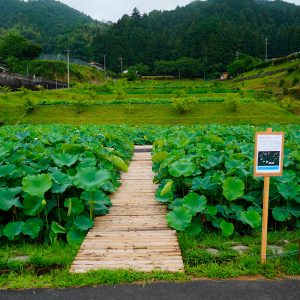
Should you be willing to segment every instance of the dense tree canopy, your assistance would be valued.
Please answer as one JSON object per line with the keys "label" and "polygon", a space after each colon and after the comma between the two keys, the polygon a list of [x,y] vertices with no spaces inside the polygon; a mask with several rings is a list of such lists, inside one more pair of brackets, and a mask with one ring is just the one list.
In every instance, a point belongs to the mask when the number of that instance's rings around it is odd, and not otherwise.
{"label": "dense tree canopy", "polygon": [[4,62],[11,58],[19,60],[23,60],[36,58],[43,51],[40,45],[31,42],[26,39],[20,35],[16,32],[9,32],[0,39],[0,60]]}
{"label": "dense tree canopy", "polygon": [[[141,65],[148,66],[147,71],[152,74],[157,74],[161,73],[191,77],[195,76],[212,77],[227,69],[227,66],[235,60],[237,51],[262,60],[265,56],[265,38],[268,37],[268,57],[281,57],[300,50],[300,7],[283,1],[245,0],[217,0],[195,1],[184,7],[178,7],[172,11],[153,11],[148,14],[141,14],[135,7],[131,15],[124,15],[116,24],[105,24],[93,20],[89,17],[57,1],[51,0],[30,0],[26,2],[18,0],[0,0],[0,36],[2,31],[11,28],[16,28],[25,37],[42,45],[44,53],[61,53],[67,48],[71,50],[71,55],[85,60],[94,60],[102,64],[106,54],[106,66],[116,72],[120,71],[120,57],[125,68]],[[235,62],[236,67],[241,62]],[[236,69],[234,73],[240,72]]]}

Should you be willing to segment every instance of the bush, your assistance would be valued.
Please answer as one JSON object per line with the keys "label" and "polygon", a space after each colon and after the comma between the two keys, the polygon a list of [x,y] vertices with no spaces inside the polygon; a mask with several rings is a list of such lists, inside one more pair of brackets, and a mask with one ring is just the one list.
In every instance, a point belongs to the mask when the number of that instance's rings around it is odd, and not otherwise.
{"label": "bush", "polygon": [[281,79],[279,83],[279,87],[280,87],[284,86],[285,82],[285,80]]}
{"label": "bush", "polygon": [[240,110],[239,109],[240,100],[236,98],[232,98],[228,100],[227,99],[227,104],[228,102],[230,112],[236,113]]}
{"label": "bush", "polygon": [[181,114],[187,113],[194,109],[197,103],[197,101],[195,97],[190,97],[186,98],[175,98],[172,100],[172,104],[171,104],[174,109]]}
{"label": "bush", "polygon": [[26,99],[25,100],[25,105],[24,105],[26,113],[28,114],[31,113],[36,110],[37,106],[37,104],[32,100],[28,98]]}
{"label": "bush", "polygon": [[294,78],[292,82],[292,86],[294,86],[298,84],[299,83],[299,79],[298,78]]}

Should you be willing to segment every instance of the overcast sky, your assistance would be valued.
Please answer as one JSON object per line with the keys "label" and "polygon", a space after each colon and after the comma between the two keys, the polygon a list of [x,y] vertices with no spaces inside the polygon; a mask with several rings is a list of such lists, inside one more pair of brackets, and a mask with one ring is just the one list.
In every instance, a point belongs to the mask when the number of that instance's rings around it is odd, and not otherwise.
{"label": "overcast sky", "polygon": [[[154,9],[161,10],[168,10],[175,9],[177,5],[179,6],[183,6],[193,1],[191,0],[59,0],[62,2],[90,16],[95,19],[100,20],[112,21],[115,22],[125,14],[130,14],[135,6],[142,13],[148,13]],[[286,2],[294,3],[300,5],[300,0],[287,0]]]}

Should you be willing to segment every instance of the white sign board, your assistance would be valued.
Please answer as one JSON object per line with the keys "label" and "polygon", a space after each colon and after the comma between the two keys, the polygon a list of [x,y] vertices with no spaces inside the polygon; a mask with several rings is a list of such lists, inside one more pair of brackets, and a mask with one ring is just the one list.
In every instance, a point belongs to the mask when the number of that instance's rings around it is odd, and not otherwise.
{"label": "white sign board", "polygon": [[284,140],[284,132],[257,132],[256,135],[255,147],[254,170],[254,176],[282,176],[283,164]]}

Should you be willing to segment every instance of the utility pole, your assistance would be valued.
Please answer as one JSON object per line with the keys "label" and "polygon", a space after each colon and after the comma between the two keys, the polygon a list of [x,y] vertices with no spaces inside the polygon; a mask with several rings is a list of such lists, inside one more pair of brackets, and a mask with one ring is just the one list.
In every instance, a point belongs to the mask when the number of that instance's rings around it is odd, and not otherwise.
{"label": "utility pole", "polygon": [[67,52],[67,67],[68,83],[68,90],[70,87],[70,50],[66,49],[68,50],[64,50]]}
{"label": "utility pole", "polygon": [[108,55],[103,55],[104,59],[104,73],[106,73],[106,56]]}
{"label": "utility pole", "polygon": [[265,42],[265,61],[269,60],[268,59],[268,37],[266,37]]}
{"label": "utility pole", "polygon": [[123,72],[123,58],[121,58],[123,57],[119,58],[121,67],[121,75]]}

